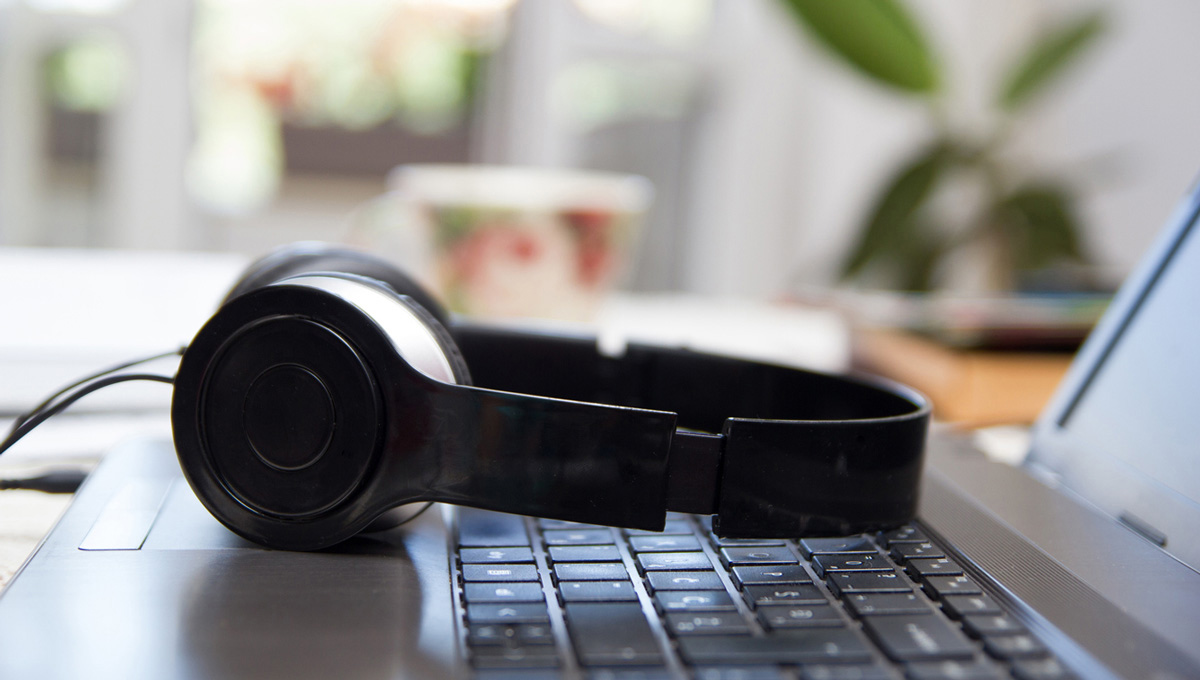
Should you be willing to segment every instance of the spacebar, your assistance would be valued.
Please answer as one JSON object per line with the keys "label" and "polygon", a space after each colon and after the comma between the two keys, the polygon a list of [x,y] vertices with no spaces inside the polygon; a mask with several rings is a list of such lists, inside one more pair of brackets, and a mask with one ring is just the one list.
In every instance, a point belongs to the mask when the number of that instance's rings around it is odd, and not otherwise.
{"label": "spacebar", "polygon": [[569,603],[564,607],[567,622],[580,664],[585,666],[615,664],[648,665],[662,663],[659,647],[647,622],[640,605],[631,603]]}
{"label": "spacebar", "polygon": [[819,661],[850,661],[871,658],[866,644],[859,635],[849,630],[836,629],[832,630],[811,630],[765,637],[701,636],[679,638],[679,648],[683,656],[692,664],[757,662],[762,663],[801,663]]}

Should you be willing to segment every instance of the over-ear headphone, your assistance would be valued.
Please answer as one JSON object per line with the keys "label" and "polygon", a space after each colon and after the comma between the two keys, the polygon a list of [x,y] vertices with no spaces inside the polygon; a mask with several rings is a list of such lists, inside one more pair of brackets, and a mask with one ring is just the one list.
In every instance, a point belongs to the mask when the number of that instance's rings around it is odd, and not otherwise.
{"label": "over-ear headphone", "polygon": [[911,389],[883,381],[837,376],[683,350],[630,344],[618,357],[601,353],[593,339],[505,330],[451,321],[428,293],[388,263],[365,253],[329,247],[296,246],[269,255],[251,266],[185,351],[175,381],[171,418],[182,471],[200,500],[220,522],[245,538],[280,549],[318,549],[351,537],[394,506],[421,501],[438,501],[520,514],[652,530],[662,529],[667,510],[714,515],[713,530],[722,536],[749,537],[847,534],[899,524],[914,517],[930,407],[926,399]]}

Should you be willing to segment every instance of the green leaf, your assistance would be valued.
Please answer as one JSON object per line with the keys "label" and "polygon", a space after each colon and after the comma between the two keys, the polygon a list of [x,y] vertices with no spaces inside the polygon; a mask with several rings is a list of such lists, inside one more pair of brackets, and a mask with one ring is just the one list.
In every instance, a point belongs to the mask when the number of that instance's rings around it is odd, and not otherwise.
{"label": "green leaf", "polygon": [[1105,25],[1104,15],[1100,10],[1087,14],[1042,36],[1009,73],[999,97],[999,106],[1008,111],[1014,111],[1029,101],[1101,34]]}
{"label": "green leaf", "polygon": [[1079,236],[1080,226],[1075,214],[1072,195],[1062,187],[1054,185],[1028,185],[1017,190],[998,203],[993,210],[1012,245],[1013,265],[1020,270],[1042,269],[1060,260],[1085,261],[1085,257],[1080,246]]}
{"label": "green leaf", "polygon": [[903,250],[897,254],[900,267],[898,284],[902,290],[926,292],[933,289],[933,277],[938,263],[945,253],[940,240],[927,234],[909,240]]}
{"label": "green leaf", "polygon": [[885,84],[913,93],[922,94],[936,92],[940,82],[938,67],[929,44],[908,12],[897,0],[784,0],[786,7],[829,49],[865,74]]}
{"label": "green leaf", "polygon": [[902,270],[901,279],[920,279],[921,275],[911,276],[907,272],[914,267],[932,272],[932,262],[923,262],[926,258],[918,253],[928,250],[925,243],[928,237],[922,234],[918,214],[952,160],[952,148],[938,143],[901,168],[878,197],[857,243],[842,266],[840,276],[843,281],[859,274],[867,264],[873,261],[887,261],[895,264]]}

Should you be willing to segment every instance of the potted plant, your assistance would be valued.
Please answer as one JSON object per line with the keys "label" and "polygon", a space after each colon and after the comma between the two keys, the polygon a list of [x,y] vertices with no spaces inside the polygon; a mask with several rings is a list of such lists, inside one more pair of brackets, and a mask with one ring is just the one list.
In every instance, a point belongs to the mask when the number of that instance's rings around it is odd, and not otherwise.
{"label": "potted plant", "polygon": [[[934,139],[901,165],[879,190],[854,246],[841,266],[842,280],[858,279],[869,273],[872,281],[906,290],[927,291],[936,286],[944,260],[970,247],[986,249],[988,287],[994,290],[1016,290],[1055,264],[1086,262],[1076,210],[1076,189],[1067,179],[1037,174],[1030,168],[1017,166],[1002,154],[1023,113],[1102,33],[1105,17],[1095,10],[1054,26],[1035,38],[1025,53],[1012,64],[995,92],[996,124],[985,135],[969,137],[952,129],[944,114],[944,78],[935,51],[901,0],[782,0],[787,9],[817,42],[865,77],[925,104]],[[938,215],[933,198],[951,182],[970,182],[980,198],[970,217],[950,225]]]}

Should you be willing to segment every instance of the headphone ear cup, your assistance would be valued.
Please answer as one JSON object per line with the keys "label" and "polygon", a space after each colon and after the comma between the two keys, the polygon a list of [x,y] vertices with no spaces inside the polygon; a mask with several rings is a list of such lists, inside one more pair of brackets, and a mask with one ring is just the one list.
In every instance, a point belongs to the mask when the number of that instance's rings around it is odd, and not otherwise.
{"label": "headphone ear cup", "polygon": [[326,272],[349,274],[367,278],[383,284],[396,294],[410,298],[436,320],[448,337],[449,315],[434,297],[414,280],[388,261],[364,252],[317,242],[302,242],[281,247],[267,254],[250,265],[228,294],[222,304],[248,292],[297,275]]}

